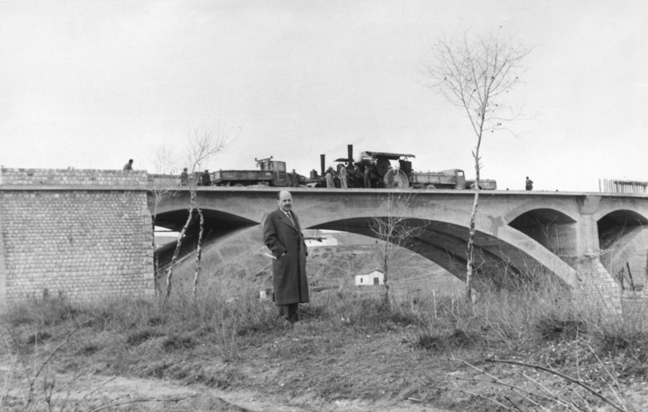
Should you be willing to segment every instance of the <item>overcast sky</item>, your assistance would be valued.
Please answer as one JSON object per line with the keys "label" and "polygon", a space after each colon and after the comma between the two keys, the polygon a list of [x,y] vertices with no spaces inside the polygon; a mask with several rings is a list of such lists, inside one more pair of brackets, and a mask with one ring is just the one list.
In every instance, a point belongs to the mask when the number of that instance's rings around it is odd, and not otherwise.
{"label": "overcast sky", "polygon": [[353,144],[356,152],[368,150],[415,153],[414,168],[427,172],[459,167],[474,177],[471,154],[476,139],[464,114],[424,85],[423,64],[434,61],[431,45],[443,35],[496,32],[511,36],[533,50],[523,62],[525,70],[521,83],[510,94],[511,101],[527,118],[512,125],[518,136],[505,133],[489,135],[482,145],[483,177],[496,179],[500,188],[523,189],[525,176],[530,176],[538,190],[598,191],[598,178],[648,179],[648,1],[509,1],[378,1],[234,1],[0,1],[0,162],[4,167],[120,169],[130,157],[136,169],[155,171],[154,156],[163,144],[176,153],[180,168],[187,134],[199,126],[219,124],[239,137],[205,166],[210,169],[255,168],[254,158],[274,157],[303,174],[319,167],[319,154],[330,160],[346,156],[347,144]]}

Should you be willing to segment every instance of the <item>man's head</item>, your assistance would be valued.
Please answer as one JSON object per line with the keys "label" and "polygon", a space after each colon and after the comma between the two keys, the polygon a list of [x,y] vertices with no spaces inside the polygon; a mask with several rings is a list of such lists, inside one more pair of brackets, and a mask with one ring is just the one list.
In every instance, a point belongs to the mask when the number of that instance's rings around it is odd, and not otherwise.
{"label": "man's head", "polygon": [[133,159],[129,159],[128,163],[131,164],[133,163]]}
{"label": "man's head", "polygon": [[292,197],[289,191],[280,191],[277,196],[278,207],[284,211],[290,211],[292,208]]}

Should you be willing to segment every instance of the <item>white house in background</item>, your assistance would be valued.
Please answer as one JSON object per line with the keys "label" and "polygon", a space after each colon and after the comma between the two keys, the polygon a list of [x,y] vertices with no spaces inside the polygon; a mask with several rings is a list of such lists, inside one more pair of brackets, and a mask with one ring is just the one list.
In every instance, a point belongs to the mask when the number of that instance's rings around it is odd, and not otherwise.
{"label": "white house in background", "polygon": [[378,285],[384,285],[384,275],[381,271],[375,270],[369,274],[361,275],[355,275],[355,286]]}

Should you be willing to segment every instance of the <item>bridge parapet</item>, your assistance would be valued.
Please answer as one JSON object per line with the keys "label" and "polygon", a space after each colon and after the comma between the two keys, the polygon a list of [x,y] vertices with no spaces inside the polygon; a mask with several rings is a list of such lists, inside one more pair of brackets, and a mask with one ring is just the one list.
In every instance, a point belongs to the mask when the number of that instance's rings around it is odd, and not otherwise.
{"label": "bridge parapet", "polygon": [[146,171],[98,170],[92,169],[37,169],[15,168],[2,168],[0,171],[0,185],[101,185],[108,185],[115,186],[119,185],[134,186],[146,186],[148,183],[148,176]]}

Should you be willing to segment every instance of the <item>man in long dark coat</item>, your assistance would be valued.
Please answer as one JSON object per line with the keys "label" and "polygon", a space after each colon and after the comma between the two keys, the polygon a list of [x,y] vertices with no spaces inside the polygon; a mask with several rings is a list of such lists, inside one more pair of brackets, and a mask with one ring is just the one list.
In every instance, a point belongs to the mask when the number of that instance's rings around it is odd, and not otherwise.
{"label": "man in long dark coat", "polygon": [[309,295],[306,271],[306,262],[307,250],[297,216],[292,211],[292,195],[285,190],[278,193],[278,209],[270,213],[265,219],[263,232],[264,242],[271,252],[274,258],[272,263],[273,273],[274,301],[279,311],[279,315],[291,322],[299,321],[298,308],[299,303],[309,303]]}

